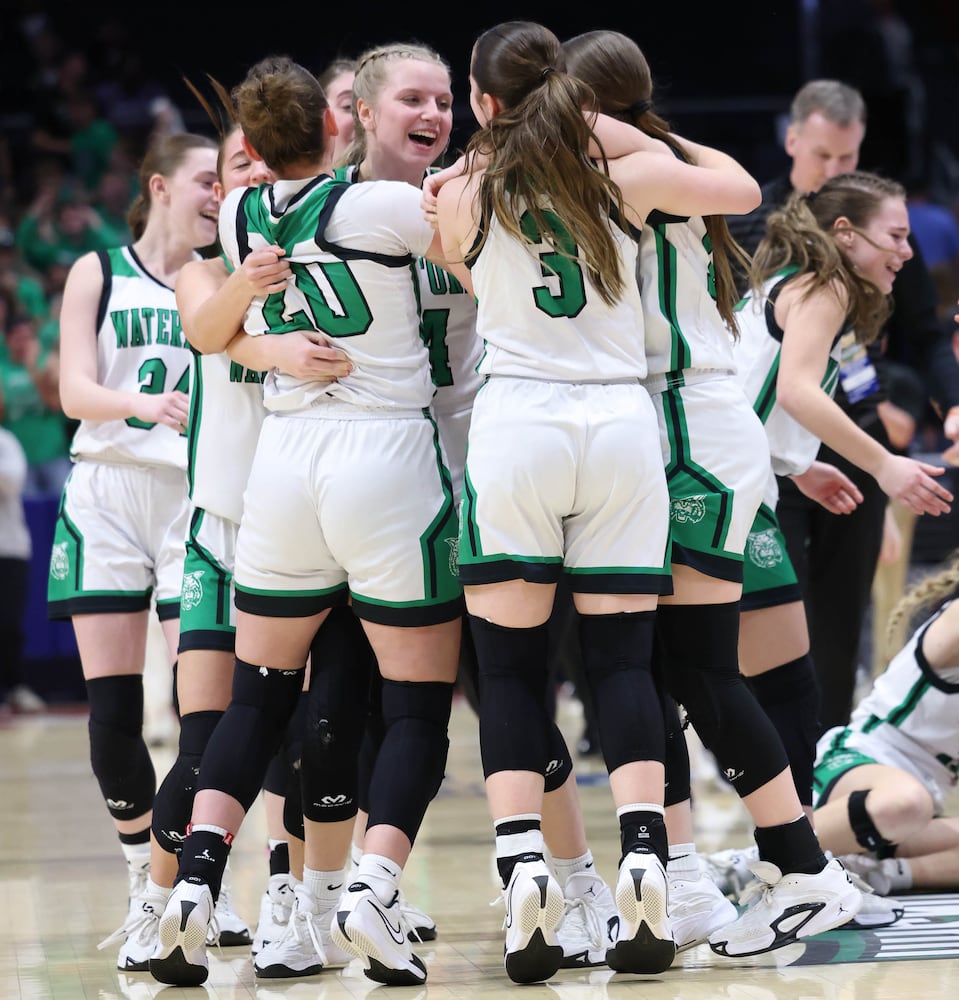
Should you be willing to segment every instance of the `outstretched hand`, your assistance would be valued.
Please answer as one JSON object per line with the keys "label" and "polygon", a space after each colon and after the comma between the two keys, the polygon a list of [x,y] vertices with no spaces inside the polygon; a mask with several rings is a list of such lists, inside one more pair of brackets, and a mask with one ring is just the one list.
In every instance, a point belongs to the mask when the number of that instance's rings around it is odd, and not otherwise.
{"label": "outstretched hand", "polygon": [[876,477],[879,484],[886,494],[897,499],[916,514],[931,514],[935,516],[950,512],[953,494],[935,479],[945,472],[944,468],[903,456],[889,454]]}
{"label": "outstretched hand", "polygon": [[834,465],[816,460],[805,472],[790,477],[802,493],[819,504],[832,514],[848,514],[853,512],[863,500],[863,495],[854,482]]}

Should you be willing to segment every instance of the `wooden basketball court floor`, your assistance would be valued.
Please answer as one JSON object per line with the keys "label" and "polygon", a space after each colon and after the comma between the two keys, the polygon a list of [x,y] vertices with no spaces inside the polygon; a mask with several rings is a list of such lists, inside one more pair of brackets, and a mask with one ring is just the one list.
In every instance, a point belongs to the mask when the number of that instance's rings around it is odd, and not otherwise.
{"label": "wooden basketball court floor", "polygon": [[[872,932],[836,931],[755,959],[725,960],[702,945],[679,956],[669,972],[650,978],[617,974],[608,969],[560,971],[548,984],[519,987],[509,982],[502,964],[502,903],[491,905],[500,893],[493,877],[492,834],[483,792],[475,717],[464,699],[454,703],[448,776],[428,815],[403,880],[407,897],[437,920],[438,939],[417,948],[430,973],[425,987],[392,989],[367,981],[356,964],[306,980],[255,981],[248,948],[211,949],[210,980],[200,988],[163,987],[147,974],[124,974],[115,969],[116,947],[100,952],[95,946],[124,920],[126,880],[118,844],[90,770],[84,707],[0,719],[0,1000],[153,1000],[195,1000],[205,995],[218,1000],[331,1000],[393,995],[428,999],[514,996],[592,1000],[607,998],[773,1000],[930,997],[959,996],[959,895],[903,896],[907,914],[896,927]],[[695,782],[697,838],[702,851],[742,846],[750,841],[747,816],[736,797],[700,773]],[[238,835],[231,860],[233,905],[253,925],[268,875],[263,817],[258,803]],[[619,841],[608,783],[600,765],[587,758],[580,762],[580,789],[592,850],[607,881],[614,879]],[[573,746],[581,729],[575,699],[560,699],[560,724]],[[171,750],[153,751],[160,775],[172,762]]]}

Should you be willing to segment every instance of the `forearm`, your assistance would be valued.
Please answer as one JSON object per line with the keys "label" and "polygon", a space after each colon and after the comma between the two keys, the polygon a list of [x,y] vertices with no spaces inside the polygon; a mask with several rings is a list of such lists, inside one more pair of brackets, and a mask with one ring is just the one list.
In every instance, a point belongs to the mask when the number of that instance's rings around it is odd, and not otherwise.
{"label": "forearm", "polygon": [[122,420],[135,416],[134,409],[138,394],[108,389],[88,379],[75,378],[60,384],[60,402],[64,414],[71,419],[100,422],[114,420]]}
{"label": "forearm", "polygon": [[824,391],[818,387],[792,387],[787,395],[779,394],[779,402],[790,415],[819,440],[844,458],[875,478],[882,463],[890,455],[885,447],[856,425]]}
{"label": "forearm", "polygon": [[240,330],[229,342],[226,348],[227,353],[232,360],[251,370],[258,371],[266,371],[276,367],[276,345],[270,342],[282,335],[264,335],[252,336]]}
{"label": "forearm", "polygon": [[201,353],[218,353],[225,350],[242,326],[249,306],[254,296],[252,290],[240,271],[234,271],[220,287],[188,314],[181,313],[181,319],[186,337],[194,348]]}

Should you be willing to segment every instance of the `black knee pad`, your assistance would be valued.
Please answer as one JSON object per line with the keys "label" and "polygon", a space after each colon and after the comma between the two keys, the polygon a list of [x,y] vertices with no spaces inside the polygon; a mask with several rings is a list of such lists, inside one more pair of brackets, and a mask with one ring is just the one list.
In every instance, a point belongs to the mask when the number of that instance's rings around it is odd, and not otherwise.
{"label": "black knee pad", "polygon": [[306,700],[301,776],[303,808],[307,819],[317,822],[337,822],[355,817],[358,806],[358,783],[359,753],[369,713],[372,674],[376,668],[375,659],[361,624],[349,607],[333,609],[319,631],[311,649],[312,669]]}
{"label": "black knee pad", "polygon": [[263,790],[270,793],[281,797],[285,795],[289,776],[289,770],[283,747],[274,755],[269,764],[263,781]]}
{"label": "black knee pad", "polygon": [[449,743],[447,734],[454,684],[438,682],[401,682],[383,679],[383,715],[386,731],[373,773],[370,789],[371,800],[369,826],[384,824],[399,827],[413,842],[428,805],[438,791],[444,777]]}
{"label": "black knee pad", "polygon": [[305,840],[305,826],[302,799],[302,789],[299,777],[299,766],[297,766],[296,771],[289,774],[287,788],[284,797],[283,820],[285,830],[292,836],[300,840]]}
{"label": "black knee pad", "polygon": [[152,831],[159,846],[168,853],[178,853],[186,837],[186,831],[190,821],[202,755],[216,726],[223,713],[219,711],[206,711],[187,714],[181,718],[178,756],[156,793],[153,810]]}
{"label": "black knee pad", "polygon": [[599,728],[600,740],[607,771],[611,773],[622,765],[639,761],[664,761],[665,739],[661,705],[651,669],[653,632],[655,617],[654,611],[605,615],[583,615],[580,619],[580,637],[584,667]]}
{"label": "black knee pad", "polygon": [[150,755],[142,735],[144,699],[142,677],[138,675],[117,675],[87,680],[86,685],[90,716],[88,724],[91,766],[111,816],[119,821],[135,819],[152,810],[156,789],[156,775]]}
{"label": "black knee pad", "polygon": [[691,781],[689,756],[683,724],[676,702],[667,694],[661,691],[661,701],[665,732],[665,807],[688,801],[691,796]]}
{"label": "black knee pad", "polygon": [[544,791],[549,792],[557,790],[564,785],[572,773],[573,769],[571,755],[564,737],[558,726],[554,721],[550,726],[549,741],[549,758],[546,769]]}
{"label": "black knee pad", "polygon": [[366,712],[363,704],[355,704],[338,713],[308,712],[303,748],[301,775],[303,809],[306,819],[317,822],[336,822],[355,817],[358,807],[359,756],[365,730]]}
{"label": "black knee pad", "polygon": [[172,707],[178,719],[181,718],[180,706],[178,694],[178,660],[175,660],[172,666],[172,695],[171,699]]}
{"label": "black knee pad", "polygon": [[285,730],[281,746],[277,755],[282,761],[288,774],[295,773],[298,780],[303,750],[303,742],[306,730],[307,704],[306,692],[301,692]]}
{"label": "black knee pad", "polygon": [[304,676],[302,670],[279,670],[256,666],[237,659],[234,673],[232,700],[208,744],[201,770],[198,790],[213,789],[229,794],[248,810],[259,794],[268,765],[280,746],[299,697]]}
{"label": "black knee pad", "polygon": [[546,624],[530,628],[510,628],[496,625],[484,619],[469,615],[469,624],[477,654],[480,710],[480,743],[484,777],[505,770],[522,770],[545,774],[549,759],[551,721],[546,710],[548,675],[548,629]]}
{"label": "black knee pad", "polygon": [[463,619],[461,634],[461,644],[457,678],[457,684],[470,706],[477,715],[479,714],[479,670],[476,651],[468,616]]}
{"label": "black knee pad", "polygon": [[788,763],[779,735],[739,671],[738,656],[739,602],[726,604],[694,606],[662,605],[657,612],[657,653],[670,695],[682,706],[701,741],[716,757],[723,774],[741,797],[752,793],[784,770]]}
{"label": "black knee pad", "polygon": [[869,791],[853,791],[848,798],[848,814],[852,831],[858,843],[866,850],[874,854],[880,859],[894,857],[897,845],[884,837],[877,828],[868,810],[866,802]]}
{"label": "black knee pad", "polygon": [[820,698],[818,683],[811,658],[808,654],[749,679],[750,685],[757,699],[779,734],[786,753],[800,800],[804,806],[811,806],[816,743],[820,734],[819,712]]}

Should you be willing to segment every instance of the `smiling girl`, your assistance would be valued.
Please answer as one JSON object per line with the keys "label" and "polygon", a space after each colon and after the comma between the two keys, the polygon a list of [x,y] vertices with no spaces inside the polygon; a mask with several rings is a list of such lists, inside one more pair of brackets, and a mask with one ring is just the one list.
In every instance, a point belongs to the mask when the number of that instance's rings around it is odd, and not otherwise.
{"label": "smiling girl", "polygon": [[[799,798],[811,812],[813,763],[818,732],[818,697],[802,597],[776,516],[776,475],[791,475],[806,494],[835,512],[852,511],[861,498],[839,480],[817,484],[815,459],[821,441],[873,476],[887,495],[898,499],[916,513],[947,513],[953,496],[933,478],[944,470],[891,452],[857,426],[832,399],[840,361],[853,361],[878,334],[888,315],[894,278],[911,254],[904,190],[897,183],[865,172],[850,172],[829,179],[815,195],[794,194],[783,208],[768,217],[766,236],[754,256],[750,291],[739,310],[738,377],[766,429],[772,459],[765,498],[746,543],[740,635],[740,667],[785,742]],[[784,906],[806,907],[806,875],[785,876],[776,866],[763,864],[753,869],[766,891],[735,923],[709,937],[714,950],[733,957],[753,954],[789,943],[789,938],[769,916]]]}
{"label": "smiling girl", "polygon": [[139,911],[147,885],[150,827],[157,778],[143,735],[143,673],[149,609],[154,598],[172,663],[176,660],[181,582],[188,507],[186,426],[188,421],[191,353],[183,333],[173,287],[178,271],[217,238],[216,143],[203,135],[179,134],[162,139],[148,151],[140,169],[140,193],[127,216],[134,239],[133,245],[85,254],[72,266],[64,289],[60,339],[60,397],[65,415],[80,421],[71,449],[74,466],[63,492],[52,554],[48,593],[50,618],[72,618],[87,689],[92,767],[128,862],[130,912]]}

